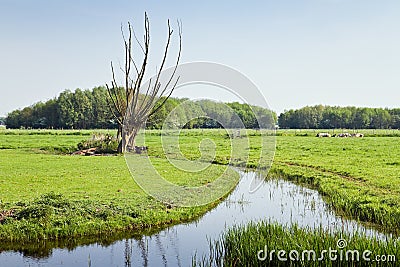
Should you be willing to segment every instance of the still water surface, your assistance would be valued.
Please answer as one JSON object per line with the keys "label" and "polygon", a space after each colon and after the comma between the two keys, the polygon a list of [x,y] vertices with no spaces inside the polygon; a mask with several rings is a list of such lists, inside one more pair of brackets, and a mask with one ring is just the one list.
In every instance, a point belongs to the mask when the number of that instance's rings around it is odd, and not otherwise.
{"label": "still water surface", "polygon": [[[207,254],[209,250],[209,240],[215,240],[228,227],[237,224],[242,224],[252,221],[267,220],[276,221],[282,224],[296,223],[300,226],[317,227],[321,226],[331,229],[343,229],[347,231],[365,231],[369,234],[376,234],[375,230],[367,229],[355,222],[337,216],[330,210],[321,197],[316,191],[299,186],[287,181],[279,179],[265,181],[254,172],[241,173],[241,179],[237,187],[222,203],[199,219],[193,222],[172,226],[151,235],[139,235],[135,238],[122,239],[106,245],[97,243],[70,248],[52,248],[50,254],[39,256],[25,252],[7,251],[0,253],[0,266],[109,266],[191,266],[191,262],[194,255],[200,257]],[[259,179],[262,185],[255,193],[249,193],[249,186],[253,179]]]}

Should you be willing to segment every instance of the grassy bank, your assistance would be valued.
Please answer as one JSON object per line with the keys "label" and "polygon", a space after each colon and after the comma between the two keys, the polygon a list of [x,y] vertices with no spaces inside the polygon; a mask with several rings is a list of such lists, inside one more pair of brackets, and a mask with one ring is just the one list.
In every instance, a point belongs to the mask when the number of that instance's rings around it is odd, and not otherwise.
{"label": "grassy bank", "polygon": [[193,262],[194,266],[308,266],[397,266],[400,258],[399,241],[390,239],[382,240],[359,233],[348,234],[339,232],[330,233],[320,228],[316,229],[301,228],[296,225],[284,226],[274,223],[261,222],[257,223],[251,223],[245,226],[236,226],[225,232],[218,240],[210,242],[210,256],[205,258],[194,258]]}
{"label": "grassy bank", "polygon": [[[21,133],[0,134],[0,193],[0,239],[5,247],[7,242],[17,243],[36,242],[40,240],[55,240],[67,238],[94,236],[102,237],[126,230],[140,230],[154,228],[195,219],[206,212],[218,203],[212,203],[203,207],[183,208],[166,205],[147,195],[132,179],[123,156],[101,156],[95,157],[73,156],[66,154],[54,153],[53,147],[74,147],[79,142],[91,135],[88,131],[83,133],[52,131],[48,134],[25,132]],[[187,186],[199,186],[211,182],[222,173],[226,171],[232,176],[238,178],[238,174],[224,166],[212,165],[201,173],[190,174],[177,170],[164,159],[153,158],[156,168],[163,171],[166,180]]]}
{"label": "grassy bank", "polygon": [[322,194],[326,196],[326,200],[339,212],[366,222],[372,222],[385,227],[393,232],[398,232],[400,224],[400,179],[399,172],[400,160],[399,137],[370,137],[361,139],[353,138],[335,138],[327,139],[296,137],[280,137],[278,142],[275,160],[271,175],[282,176],[293,181],[306,184],[316,189]]}

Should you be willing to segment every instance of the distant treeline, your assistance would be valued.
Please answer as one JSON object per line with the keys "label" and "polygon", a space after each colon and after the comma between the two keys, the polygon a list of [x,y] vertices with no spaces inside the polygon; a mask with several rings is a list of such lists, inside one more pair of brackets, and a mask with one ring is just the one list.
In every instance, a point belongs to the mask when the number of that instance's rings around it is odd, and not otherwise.
{"label": "distant treeline", "polygon": [[[69,90],[65,90],[56,98],[43,102],[39,102],[31,106],[18,110],[14,110],[7,115],[5,122],[8,128],[61,129],[86,129],[117,128],[118,126],[114,119],[108,103],[108,93],[106,87],[96,87],[91,90],[85,90],[77,89],[73,92]],[[226,128],[232,128],[244,127],[249,128],[260,128],[258,122],[254,114],[255,113],[263,125],[275,125],[277,120],[276,113],[263,108],[241,104],[236,102],[224,104],[208,100],[190,101],[187,99],[169,98],[166,102],[164,106],[148,119],[146,127],[150,129],[158,129],[162,128],[165,119],[169,113],[182,103],[185,102],[185,109],[178,109],[173,113],[176,118],[168,121],[184,124],[179,126],[186,128],[218,128],[223,127],[217,121],[222,122]],[[240,124],[238,119],[232,113],[237,114],[243,124]],[[190,121],[188,118],[199,117]],[[215,118],[215,120],[209,119],[207,117]]]}
{"label": "distant treeline", "polygon": [[286,111],[280,114],[278,121],[280,128],[289,129],[333,129],[337,128],[358,129],[400,129],[400,108],[395,109],[346,107],[337,107],[319,105],[315,106],[309,106],[299,109]]}

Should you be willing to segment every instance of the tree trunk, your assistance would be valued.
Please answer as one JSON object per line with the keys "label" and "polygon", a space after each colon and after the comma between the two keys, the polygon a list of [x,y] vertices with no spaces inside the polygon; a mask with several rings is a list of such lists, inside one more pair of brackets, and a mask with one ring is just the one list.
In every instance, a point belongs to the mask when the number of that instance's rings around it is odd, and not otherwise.
{"label": "tree trunk", "polygon": [[135,126],[130,131],[124,130],[122,132],[121,140],[120,144],[121,148],[121,152],[119,153],[131,152],[129,151],[134,151],[135,147],[135,140],[140,128]]}
{"label": "tree trunk", "polygon": [[123,153],[123,149],[122,136],[122,126],[120,125],[118,125],[117,138],[118,139],[120,140],[118,145],[117,152],[118,153]]}
{"label": "tree trunk", "polygon": [[122,138],[119,142],[117,150],[117,153],[120,153],[118,154],[123,153],[122,148]]}
{"label": "tree trunk", "polygon": [[138,133],[140,129],[140,127],[136,128],[135,127],[129,137],[127,147],[128,149],[133,150],[135,149],[135,140]]}
{"label": "tree trunk", "polygon": [[122,133],[121,146],[121,153],[129,152],[128,145],[130,137],[129,133],[125,132]]}
{"label": "tree trunk", "polygon": [[117,138],[120,138],[122,135],[122,125],[118,124],[120,125],[118,125]]}

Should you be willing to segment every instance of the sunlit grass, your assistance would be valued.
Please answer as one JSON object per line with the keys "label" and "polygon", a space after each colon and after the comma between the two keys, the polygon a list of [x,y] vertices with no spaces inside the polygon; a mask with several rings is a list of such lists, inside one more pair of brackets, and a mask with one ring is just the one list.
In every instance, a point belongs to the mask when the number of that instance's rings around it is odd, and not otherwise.
{"label": "sunlit grass", "polygon": [[[85,131],[82,135],[75,132],[52,131],[48,134],[41,134],[35,135],[33,131],[0,135],[0,166],[0,241],[35,241],[39,239],[56,239],[75,236],[106,235],[119,231],[131,229],[145,229],[151,226],[155,227],[194,219],[217,204],[213,203],[205,206],[189,208],[169,207],[147,195],[135,182],[130,174],[123,156],[100,156],[94,157],[74,156],[62,153],[54,154],[51,148],[62,146],[73,147],[79,142],[90,137],[92,132]],[[227,167],[214,165],[206,180],[204,176],[194,175],[180,171],[179,175],[165,159],[156,159],[159,168],[165,171],[164,175],[166,179],[179,185],[196,186],[211,182],[217,177],[211,175],[219,173]],[[54,207],[53,201],[37,202],[51,192],[62,197],[62,202],[70,203],[61,209]],[[22,212],[25,216],[19,216]]]}
{"label": "sunlit grass", "polygon": [[[130,175],[123,156],[94,157],[72,156],[68,154],[76,149],[78,143],[91,137],[94,132],[117,133],[106,130],[97,131],[21,130],[3,130],[0,134],[0,191],[1,209],[8,209],[18,201],[31,202],[43,195],[52,191],[59,193],[69,200],[85,200],[106,204],[113,203],[124,206],[137,207],[150,213],[142,218],[146,225],[152,222],[162,223],[195,217],[207,210],[207,208],[182,209],[166,212],[165,206],[147,196],[135,183]],[[399,138],[396,131],[359,130],[368,136],[364,138],[316,138],[313,131],[279,130],[276,139],[276,151],[274,163],[269,174],[282,176],[288,179],[316,188],[338,212],[368,222],[372,222],[393,230],[400,228],[400,178],[399,174],[400,158]],[[237,130],[226,131],[221,129],[205,130],[182,130],[179,136],[179,144],[183,157],[192,160],[201,159],[202,152],[209,153],[215,146],[215,157],[211,163],[218,165],[232,164],[236,166],[256,167],[264,164],[268,166],[266,161],[258,161],[259,153],[261,149],[260,135],[272,135],[270,131],[242,130],[237,137]],[[138,145],[144,144],[149,147],[148,153],[159,170],[164,172],[166,179],[179,185],[203,185],[211,182],[214,175],[206,176],[197,176],[185,175],[171,167],[162,148],[162,137],[168,137],[168,133],[152,130],[146,132],[145,140],[138,140]],[[201,147],[204,139],[210,140],[210,146]],[[117,224],[114,228],[126,228],[128,224]],[[211,171],[216,175],[220,171],[216,165]],[[270,147],[275,147],[274,140],[270,139]],[[172,158],[179,157],[171,153]],[[226,166],[220,166],[221,170]]]}

